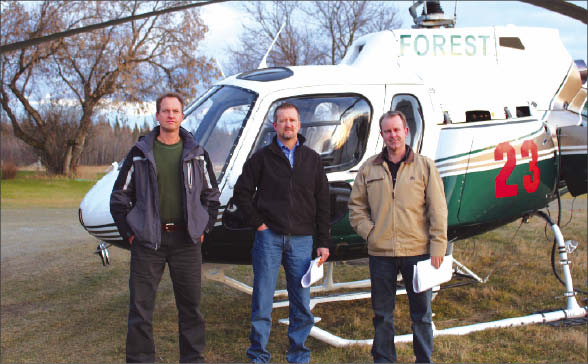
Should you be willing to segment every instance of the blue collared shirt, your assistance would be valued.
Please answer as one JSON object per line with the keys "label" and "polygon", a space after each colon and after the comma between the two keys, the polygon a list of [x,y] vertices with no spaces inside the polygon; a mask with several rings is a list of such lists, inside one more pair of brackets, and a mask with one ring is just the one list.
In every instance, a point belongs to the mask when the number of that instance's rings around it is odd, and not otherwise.
{"label": "blue collared shirt", "polygon": [[282,143],[279,138],[276,138],[278,145],[286,157],[289,161],[291,166],[291,168],[293,168],[294,162],[294,153],[296,149],[299,145],[299,141],[296,142],[296,144],[292,150],[291,150]]}

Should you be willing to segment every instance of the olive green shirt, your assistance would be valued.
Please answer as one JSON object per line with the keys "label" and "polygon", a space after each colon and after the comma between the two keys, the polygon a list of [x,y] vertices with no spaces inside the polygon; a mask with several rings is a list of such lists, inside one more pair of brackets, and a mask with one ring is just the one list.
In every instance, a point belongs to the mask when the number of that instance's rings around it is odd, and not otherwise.
{"label": "olive green shirt", "polygon": [[183,222],[182,190],[183,186],[181,176],[181,160],[183,149],[183,143],[181,139],[178,143],[171,145],[167,145],[156,139],[153,148],[153,152],[156,163],[160,205],[160,214],[162,223],[167,223],[172,222],[179,223]]}

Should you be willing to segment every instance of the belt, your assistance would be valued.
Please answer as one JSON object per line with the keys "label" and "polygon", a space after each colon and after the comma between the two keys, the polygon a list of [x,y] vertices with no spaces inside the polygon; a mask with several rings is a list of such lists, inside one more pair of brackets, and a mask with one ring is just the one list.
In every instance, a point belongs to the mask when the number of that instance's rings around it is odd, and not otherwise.
{"label": "belt", "polygon": [[167,232],[181,231],[185,229],[185,225],[182,223],[163,223],[162,226],[162,231]]}

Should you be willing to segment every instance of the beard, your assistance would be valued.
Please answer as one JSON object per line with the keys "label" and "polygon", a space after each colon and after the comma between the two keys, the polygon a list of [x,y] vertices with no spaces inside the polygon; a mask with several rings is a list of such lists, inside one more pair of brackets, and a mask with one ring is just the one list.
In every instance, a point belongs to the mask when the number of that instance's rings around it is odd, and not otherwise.
{"label": "beard", "polygon": [[283,140],[289,140],[293,139],[298,135],[293,131],[285,131],[279,135]]}

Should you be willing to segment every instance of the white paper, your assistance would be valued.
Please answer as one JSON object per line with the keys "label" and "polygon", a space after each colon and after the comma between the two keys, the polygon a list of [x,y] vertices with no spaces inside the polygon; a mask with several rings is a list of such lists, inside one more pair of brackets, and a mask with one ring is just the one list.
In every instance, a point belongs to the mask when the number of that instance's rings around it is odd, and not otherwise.
{"label": "white paper", "polygon": [[446,282],[450,280],[452,276],[452,266],[453,260],[452,256],[445,256],[439,269],[436,269],[431,263],[431,259],[418,262],[414,267],[413,280],[413,290],[418,293],[422,292]]}
{"label": "white paper", "polygon": [[307,288],[318,281],[323,278],[324,272],[324,266],[321,264],[319,268],[318,264],[321,258],[317,256],[317,258],[311,261],[309,267],[307,271],[301,279],[301,283],[304,288]]}

